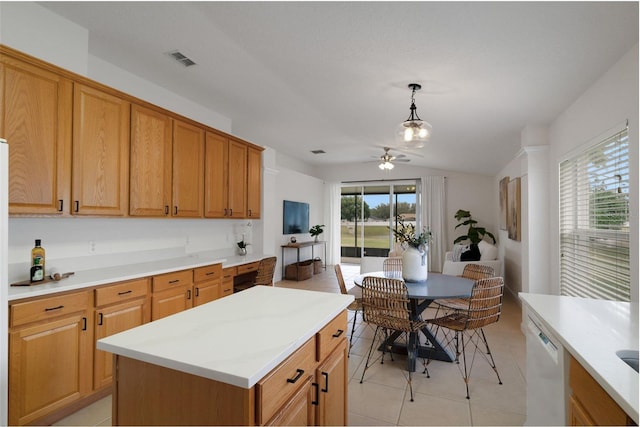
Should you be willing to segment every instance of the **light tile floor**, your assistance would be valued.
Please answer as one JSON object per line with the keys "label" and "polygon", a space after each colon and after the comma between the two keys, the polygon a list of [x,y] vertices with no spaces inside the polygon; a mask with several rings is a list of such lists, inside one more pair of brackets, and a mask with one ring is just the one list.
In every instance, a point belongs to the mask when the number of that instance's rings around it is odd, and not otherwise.
{"label": "light tile floor", "polygon": [[[434,361],[429,364],[430,379],[425,377],[420,369],[412,375],[414,402],[410,402],[408,386],[402,369],[407,359],[396,355],[393,363],[387,358],[383,365],[375,364],[368,370],[363,385],[360,379],[365,360],[373,335],[373,329],[361,322],[358,315],[349,362],[349,425],[467,425],[471,426],[498,425],[524,425],[526,410],[525,362],[525,339],[520,329],[521,309],[515,297],[505,292],[502,316],[498,323],[487,327],[485,331],[503,383],[499,385],[494,373],[486,362],[479,357],[475,360],[469,384],[471,399],[465,399],[465,386],[459,369],[463,365]],[[111,426],[111,397],[107,397],[63,419],[54,425]],[[340,292],[332,267],[306,281],[280,281],[275,286],[315,290],[326,292]],[[359,274],[359,265],[342,264],[342,270],[348,288],[353,287],[353,277]],[[349,329],[354,320],[350,312]],[[430,317],[428,310],[423,317]]]}

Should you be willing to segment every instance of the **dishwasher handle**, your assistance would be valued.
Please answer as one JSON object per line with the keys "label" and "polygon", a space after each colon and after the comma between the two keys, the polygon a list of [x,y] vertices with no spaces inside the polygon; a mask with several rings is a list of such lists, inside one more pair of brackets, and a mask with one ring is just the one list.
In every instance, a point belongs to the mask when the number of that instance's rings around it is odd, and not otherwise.
{"label": "dishwasher handle", "polygon": [[558,364],[558,347],[552,340],[544,330],[529,316],[528,322],[528,326],[529,332],[534,340],[546,350],[549,355],[553,360],[555,364]]}

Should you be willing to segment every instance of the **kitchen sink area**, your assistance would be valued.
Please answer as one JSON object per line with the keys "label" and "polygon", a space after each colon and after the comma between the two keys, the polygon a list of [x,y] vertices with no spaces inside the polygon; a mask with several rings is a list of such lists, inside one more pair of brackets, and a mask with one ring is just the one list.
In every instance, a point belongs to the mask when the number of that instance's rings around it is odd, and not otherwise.
{"label": "kitchen sink area", "polygon": [[639,362],[638,363],[639,354],[639,350],[620,350],[616,352],[617,356],[624,362],[637,372],[638,372],[638,368]]}

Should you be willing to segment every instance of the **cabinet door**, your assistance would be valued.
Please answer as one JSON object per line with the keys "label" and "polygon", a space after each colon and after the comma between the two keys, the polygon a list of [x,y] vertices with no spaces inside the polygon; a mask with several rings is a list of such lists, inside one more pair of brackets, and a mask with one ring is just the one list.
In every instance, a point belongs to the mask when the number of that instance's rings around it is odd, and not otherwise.
{"label": "cabinet door", "polygon": [[[95,315],[95,342],[108,336],[139,326],[149,321],[149,312],[147,308],[147,299],[138,299],[131,301],[104,308],[97,309]],[[112,353],[96,349],[94,360],[94,389],[98,389],[112,383]]]}
{"label": "cabinet door", "polygon": [[228,209],[228,139],[215,133],[207,132],[205,146],[205,208],[204,216],[208,218],[223,218],[227,215]]}
{"label": "cabinet door", "polygon": [[201,128],[175,120],[173,121],[173,197],[172,216],[181,217],[203,217],[204,157],[204,132]]}
{"label": "cabinet door", "polygon": [[193,302],[193,306],[196,306],[204,304],[220,298],[221,288],[220,280],[214,280],[216,281],[207,282],[195,285],[194,288]]}
{"label": "cabinet door", "polygon": [[131,144],[130,167],[130,214],[137,216],[169,216],[169,207],[171,200],[172,158],[172,125],[170,117],[157,111],[138,106],[134,104],[131,108]]}
{"label": "cabinet door", "polygon": [[260,150],[249,147],[247,153],[247,217],[253,219],[259,219],[261,215],[262,174],[262,155]]}
{"label": "cabinet door", "polygon": [[229,211],[227,216],[233,218],[246,218],[247,194],[247,145],[237,141],[229,140],[228,157],[228,205]]}
{"label": "cabinet door", "polygon": [[86,311],[45,323],[13,330],[9,334],[9,425],[23,425],[31,422],[79,399],[92,390],[92,363],[93,359],[91,322],[87,318]]}
{"label": "cabinet door", "polygon": [[319,385],[319,400],[316,410],[316,417],[317,425],[347,425],[347,382],[348,372],[346,340],[343,339],[343,343],[319,366],[316,372],[316,381]]}
{"label": "cabinet door", "polygon": [[104,215],[123,216],[128,213],[129,185],[129,163],[130,103],[122,99],[84,85],[76,84],[74,88],[73,139],[73,161],[72,210],[74,215]]}
{"label": "cabinet door", "polygon": [[271,426],[311,426],[315,425],[314,420],[313,389],[311,381],[312,377],[309,377],[300,388],[274,417],[264,425]]}
{"label": "cabinet door", "polygon": [[11,58],[5,55],[0,55],[0,135],[9,142],[9,214],[51,214],[62,215],[70,201],[71,156],[72,82],[56,74]]}
{"label": "cabinet door", "polygon": [[191,307],[191,286],[182,285],[175,288],[166,290],[161,292],[153,293],[152,298],[152,321],[183,311]]}

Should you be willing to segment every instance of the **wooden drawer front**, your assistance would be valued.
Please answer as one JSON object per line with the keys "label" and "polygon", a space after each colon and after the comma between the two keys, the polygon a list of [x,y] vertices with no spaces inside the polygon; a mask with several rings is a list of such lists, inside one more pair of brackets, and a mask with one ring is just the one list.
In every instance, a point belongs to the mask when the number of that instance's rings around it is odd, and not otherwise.
{"label": "wooden drawer front", "polygon": [[193,276],[192,270],[186,270],[182,271],[153,276],[152,281],[153,292],[156,292],[180,286],[188,284],[192,284]]}
{"label": "wooden drawer front", "polygon": [[322,361],[346,338],[347,324],[347,313],[346,310],[337,316],[316,334],[317,340],[317,361]]}
{"label": "wooden drawer front", "polygon": [[622,409],[584,368],[577,360],[571,357],[570,362],[570,385],[574,400],[578,401],[585,410],[596,425],[627,425],[627,415]]}
{"label": "wooden drawer front", "polygon": [[230,280],[228,279],[233,279],[233,277],[237,275],[237,268],[235,267],[228,267],[223,269],[222,271],[223,279]]}
{"label": "wooden drawer front", "polygon": [[242,274],[257,271],[260,263],[259,261],[251,263],[245,264],[244,264],[237,266],[237,274]]}
{"label": "wooden drawer front", "polygon": [[256,403],[257,409],[256,414],[257,420],[257,424],[262,425],[272,418],[275,414],[290,398],[300,386],[309,376],[314,374],[315,366],[315,340],[312,338],[256,384]]}
{"label": "wooden drawer front", "polygon": [[118,302],[125,301],[136,298],[147,296],[148,278],[140,279],[124,282],[96,289],[95,290],[95,303],[96,307],[103,306]]}
{"label": "wooden drawer front", "polygon": [[194,269],[194,282],[198,283],[199,282],[221,278],[222,276],[222,268],[221,264],[217,264],[209,266]]}
{"label": "wooden drawer front", "polygon": [[28,302],[12,304],[10,308],[10,326],[16,326],[38,321],[45,320],[64,315],[86,310],[90,304],[89,295],[88,291],[69,294],[45,298]]}

